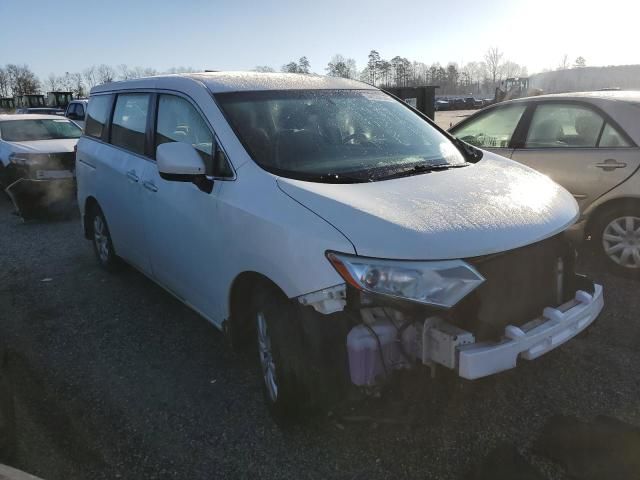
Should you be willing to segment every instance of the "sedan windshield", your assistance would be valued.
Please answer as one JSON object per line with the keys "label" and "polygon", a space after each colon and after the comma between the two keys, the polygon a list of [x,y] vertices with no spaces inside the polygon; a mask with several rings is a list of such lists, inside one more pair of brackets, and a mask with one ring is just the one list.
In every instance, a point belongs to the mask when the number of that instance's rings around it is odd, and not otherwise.
{"label": "sedan windshield", "polygon": [[60,139],[73,139],[78,138],[82,135],[82,131],[77,125],[70,121],[65,119],[27,119],[23,120],[9,120],[0,122],[0,138],[5,141],[14,142]]}
{"label": "sedan windshield", "polygon": [[225,93],[215,96],[236,133],[254,160],[265,169],[279,175],[313,181],[328,182],[336,181],[357,182],[377,180],[393,177],[404,171],[418,174],[451,166],[465,165],[464,157],[451,141],[410,109],[385,93],[375,90],[295,90]]}

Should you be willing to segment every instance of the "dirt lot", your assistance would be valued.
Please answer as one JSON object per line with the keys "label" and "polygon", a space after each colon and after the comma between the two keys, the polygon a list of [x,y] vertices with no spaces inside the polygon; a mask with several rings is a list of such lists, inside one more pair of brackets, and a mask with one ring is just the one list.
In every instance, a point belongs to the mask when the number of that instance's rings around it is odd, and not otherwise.
{"label": "dirt lot", "polygon": [[[523,362],[519,368],[473,384],[443,376],[434,381],[422,376],[400,377],[385,395],[353,410],[311,420],[307,424],[281,430],[270,420],[262,401],[258,379],[250,359],[231,353],[220,333],[150,281],[130,268],[114,276],[100,270],[76,219],[26,223],[11,214],[10,202],[0,196],[0,340],[9,347],[8,375],[17,400],[18,450],[10,463],[47,479],[161,479],[262,478],[363,479],[404,478],[455,479],[474,473],[470,478],[603,478],[602,470],[593,474],[591,458],[613,478],[639,478],[640,466],[627,477],[613,473],[637,456],[638,432],[631,426],[640,424],[640,331],[638,283],[593,271],[594,276],[605,285],[606,309],[587,336],[580,337],[533,363]],[[603,415],[626,423],[589,423]],[[620,437],[623,447],[611,447]],[[561,449],[552,447],[559,437]],[[577,452],[580,462],[569,459]]]}
{"label": "dirt lot", "polygon": [[454,111],[439,111],[435,113],[435,121],[437,125],[446,130],[461,121],[465,118],[476,112],[476,110],[458,110]]}

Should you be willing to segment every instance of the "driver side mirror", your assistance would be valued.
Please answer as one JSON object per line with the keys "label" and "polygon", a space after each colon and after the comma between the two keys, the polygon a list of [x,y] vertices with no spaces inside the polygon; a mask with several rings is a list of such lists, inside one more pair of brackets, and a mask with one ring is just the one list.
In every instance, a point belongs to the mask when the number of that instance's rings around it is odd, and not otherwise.
{"label": "driver side mirror", "polygon": [[195,148],[189,144],[181,142],[170,142],[159,145],[156,150],[156,159],[159,173],[162,178],[168,181],[191,182],[203,191],[210,193],[213,187],[213,181],[209,180],[205,175],[205,164],[202,158]]}

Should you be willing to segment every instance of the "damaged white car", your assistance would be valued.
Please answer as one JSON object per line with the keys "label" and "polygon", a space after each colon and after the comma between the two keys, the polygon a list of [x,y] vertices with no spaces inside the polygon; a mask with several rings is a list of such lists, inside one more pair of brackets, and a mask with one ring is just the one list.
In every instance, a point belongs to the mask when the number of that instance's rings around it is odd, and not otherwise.
{"label": "damaged white car", "polygon": [[575,336],[594,321],[603,307],[602,287],[574,272],[575,252],[562,233],[578,218],[578,205],[566,190],[529,168],[455,140],[410,107],[376,88],[354,81],[296,74],[210,73],[140,79],[95,87],[91,92],[85,134],[79,141],[77,159],[78,195],[86,237],[92,240],[99,263],[112,271],[123,258],[227,333],[234,344],[256,342],[267,401],[274,413],[282,416],[351,388],[380,386],[396,369],[441,365],[470,380],[514,368],[518,359],[533,360]]}
{"label": "damaged white car", "polygon": [[25,218],[31,218],[60,205],[66,206],[73,200],[75,193],[75,157],[74,148],[82,132],[78,126],[65,118],[49,115],[18,114],[0,116],[0,183],[12,200],[18,212]]}

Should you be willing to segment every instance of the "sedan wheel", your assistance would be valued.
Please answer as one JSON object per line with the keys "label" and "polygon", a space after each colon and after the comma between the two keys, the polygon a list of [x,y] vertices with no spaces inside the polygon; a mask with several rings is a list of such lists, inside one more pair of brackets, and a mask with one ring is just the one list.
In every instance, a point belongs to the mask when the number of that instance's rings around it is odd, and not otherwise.
{"label": "sedan wheel", "polygon": [[267,393],[271,402],[275,403],[278,398],[278,387],[276,369],[271,346],[271,340],[268,329],[266,318],[263,312],[259,311],[256,316],[259,358]]}
{"label": "sedan wheel", "polygon": [[632,216],[622,216],[612,220],[605,226],[602,237],[602,243],[605,253],[609,259],[622,267],[630,269],[640,269],[640,217]]}

